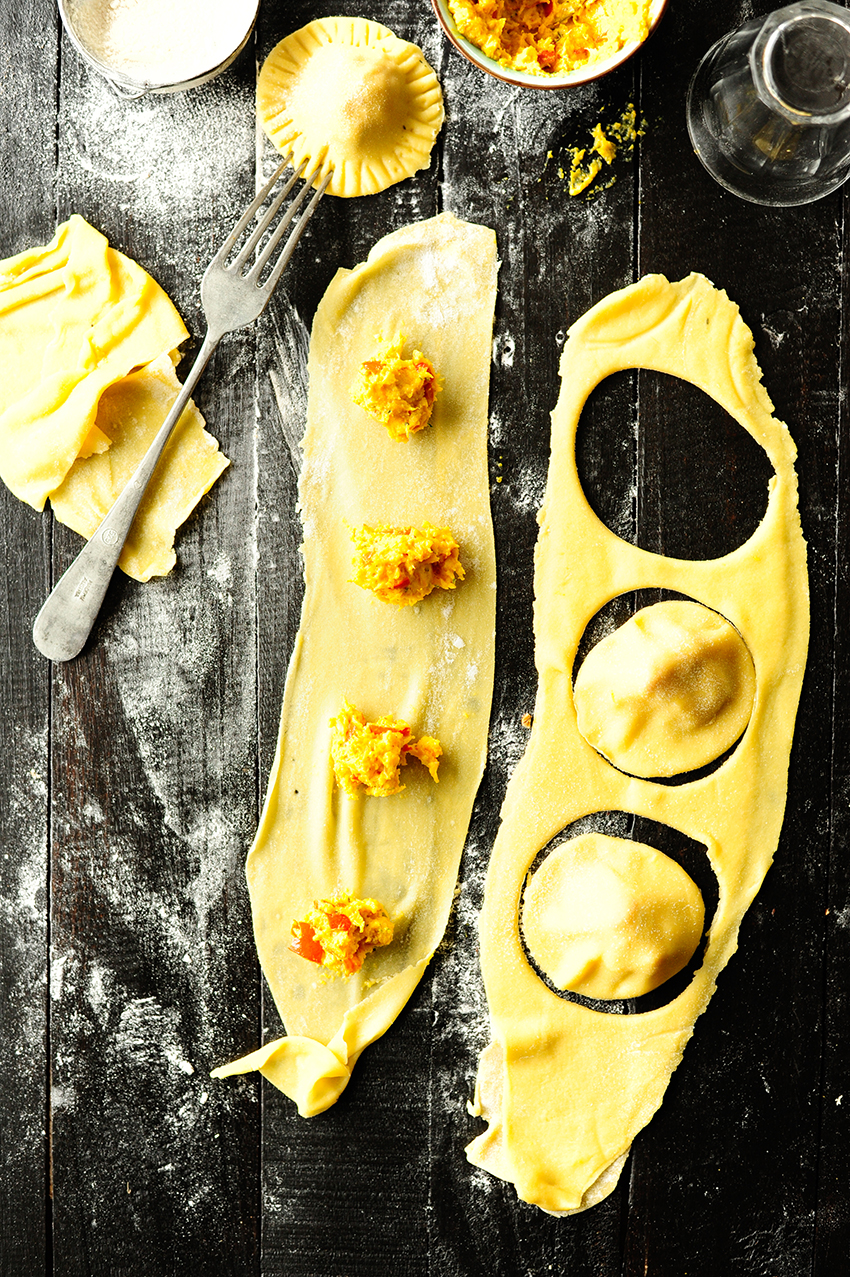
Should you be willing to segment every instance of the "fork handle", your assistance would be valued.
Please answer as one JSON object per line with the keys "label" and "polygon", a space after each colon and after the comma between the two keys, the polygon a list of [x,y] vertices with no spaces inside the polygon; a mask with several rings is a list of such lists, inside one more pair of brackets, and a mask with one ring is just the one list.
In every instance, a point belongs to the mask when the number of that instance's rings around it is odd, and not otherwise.
{"label": "fork handle", "polygon": [[196,384],[222,336],[208,332],[176,400],[135,472],[95,532],[54,587],[37,616],[33,627],[33,640],[40,653],[54,661],[67,661],[77,656],[85,644],[92,629],[138,508],[169,437],[182,414]]}

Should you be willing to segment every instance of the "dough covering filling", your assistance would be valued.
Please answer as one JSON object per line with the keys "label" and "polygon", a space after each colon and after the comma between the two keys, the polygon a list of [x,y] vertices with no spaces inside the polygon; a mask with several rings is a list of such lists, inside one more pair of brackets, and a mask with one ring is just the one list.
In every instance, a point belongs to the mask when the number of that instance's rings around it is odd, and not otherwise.
{"label": "dough covering filling", "polygon": [[589,743],[623,772],[644,777],[668,777],[701,768],[723,754],[741,735],[750,719],[755,693],[756,674],[750,653],[734,626],[700,604],[686,600],[670,600],[643,609],[592,649],[578,670],[574,690],[578,729]]}
{"label": "dough covering filling", "polygon": [[551,852],[531,877],[523,893],[522,930],[530,955],[555,987],[599,1000],[636,998],[654,990],[685,967],[700,944],[705,910],[700,892],[688,875],[673,859],[642,843],[591,833],[567,841]]}
{"label": "dough covering filling", "polygon": [[285,38],[269,54],[258,77],[257,106],[259,122],[274,145],[284,154],[292,152],[294,168],[306,160],[305,176],[314,173],[316,186],[332,171],[329,193],[349,197],[376,193],[428,166],[431,150],[445,117],[439,81],[418,47],[400,39],[383,25],[361,18],[318,18]]}

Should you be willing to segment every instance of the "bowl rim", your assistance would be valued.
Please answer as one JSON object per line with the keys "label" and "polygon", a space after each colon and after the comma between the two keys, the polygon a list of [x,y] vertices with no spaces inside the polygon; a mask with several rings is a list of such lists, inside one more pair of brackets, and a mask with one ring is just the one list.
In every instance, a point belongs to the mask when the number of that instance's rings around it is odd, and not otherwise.
{"label": "bowl rim", "polygon": [[252,35],[259,16],[260,0],[256,0],[250,24],[238,46],[219,63],[198,73],[188,80],[163,82],[139,80],[100,59],[85,43],[75,27],[71,10],[72,0],[57,0],[57,7],[64,31],[73,47],[83,60],[109,82],[120,95],[129,98],[137,98],[152,94],[161,95],[199,87],[215,78],[229,68],[245,48]]}
{"label": "bowl rim", "polygon": [[578,70],[556,77],[540,76],[526,72],[513,71],[492,59],[460,33],[448,8],[447,0],[431,0],[432,7],[445,36],[465,58],[479,69],[501,81],[516,87],[547,90],[551,91],[569,88],[594,81],[616,69],[636,53],[655,31],[661,18],[667,7],[668,0],[655,0],[651,7],[651,14],[649,28],[645,37],[630,42],[604,63],[596,63],[584,70]]}

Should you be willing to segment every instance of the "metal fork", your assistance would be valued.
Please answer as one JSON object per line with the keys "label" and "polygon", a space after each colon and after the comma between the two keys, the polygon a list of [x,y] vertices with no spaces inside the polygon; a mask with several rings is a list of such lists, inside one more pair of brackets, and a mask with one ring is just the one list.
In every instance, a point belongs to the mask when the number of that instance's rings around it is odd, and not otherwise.
{"label": "metal fork", "polygon": [[53,661],[65,661],[77,656],[85,644],[96,619],[137,510],[165,446],[214,350],[226,334],[251,324],[264,309],[289,260],[301,234],[332,178],[329,172],[297,220],[283,248],[264,280],[262,276],[278,244],[303,204],[319,169],[313,172],[281,218],[253,264],[249,260],[306,167],[306,159],[279,192],[231,263],[227,259],[292,160],[289,154],[250,205],[209,265],[201,281],[201,297],[207,328],[201,348],[173,406],[131,479],[84,548],[54,587],[35,620],[32,639],[40,652]]}

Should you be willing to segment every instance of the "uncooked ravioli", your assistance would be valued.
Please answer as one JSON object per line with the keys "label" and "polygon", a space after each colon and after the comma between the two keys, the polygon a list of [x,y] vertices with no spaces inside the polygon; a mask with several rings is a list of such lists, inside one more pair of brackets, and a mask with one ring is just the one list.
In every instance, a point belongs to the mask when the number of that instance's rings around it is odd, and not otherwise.
{"label": "uncooked ravioli", "polygon": [[[673,284],[657,274],[608,297],[573,325],[561,356],[561,394],[552,417],[551,458],[535,562],[535,652],[539,678],[531,738],[524,759],[511,778],[488,871],[481,921],[481,959],[494,1039],[480,1057],[476,1107],[489,1126],[466,1150],[471,1161],[514,1184],[520,1197],[556,1214],[585,1209],[612,1191],[634,1137],[652,1118],[724,966],[736,948],[739,924],[772,861],[783,821],[789,756],[808,643],[806,552],[797,508],[796,451],[786,426],[775,418],[753,354],[753,337],[730,298],[697,274]],[[686,987],[663,1005],[630,1015],[612,1014],[563,998],[540,978],[524,955],[518,913],[524,882],[537,856],[576,821],[605,812],[625,813],[654,822],[704,846],[720,892],[701,964]],[[594,515],[580,487],[574,443],[582,408],[593,389],[613,372],[644,367],[685,379],[705,391],[763,446],[774,470],[765,517],[748,542],[721,559],[693,562],[657,556],[622,541]],[[578,731],[571,679],[579,644],[592,618],[614,597],[651,587],[686,596],[734,626],[753,661],[756,687],[748,727],[732,752],[711,773],[675,786],[623,774],[599,754]]]}
{"label": "uncooked ravioli", "polygon": [[257,107],[260,124],[276,147],[284,154],[292,152],[294,168],[306,160],[305,176],[314,173],[317,186],[332,169],[333,176],[327,189],[333,195],[349,197],[376,193],[427,166],[433,145],[445,117],[439,81],[418,47],[400,39],[383,25],[361,18],[332,17],[315,20],[282,40],[267,57],[257,83]]}
{"label": "uncooked ravioli", "polygon": [[736,629],[718,614],[691,600],[671,600],[646,607],[591,649],[578,671],[574,689],[578,729],[587,741],[621,770],[641,777],[668,777],[698,769],[716,759],[738,739],[749,721],[755,692],[755,673],[751,656]]}
{"label": "uncooked ravioli", "polygon": [[637,998],[659,987],[689,962],[702,936],[704,909],[700,890],[678,863],[654,848],[638,842],[593,832],[569,839],[549,853],[527,883],[523,896],[522,931],[529,953],[555,987],[599,1000]]}

